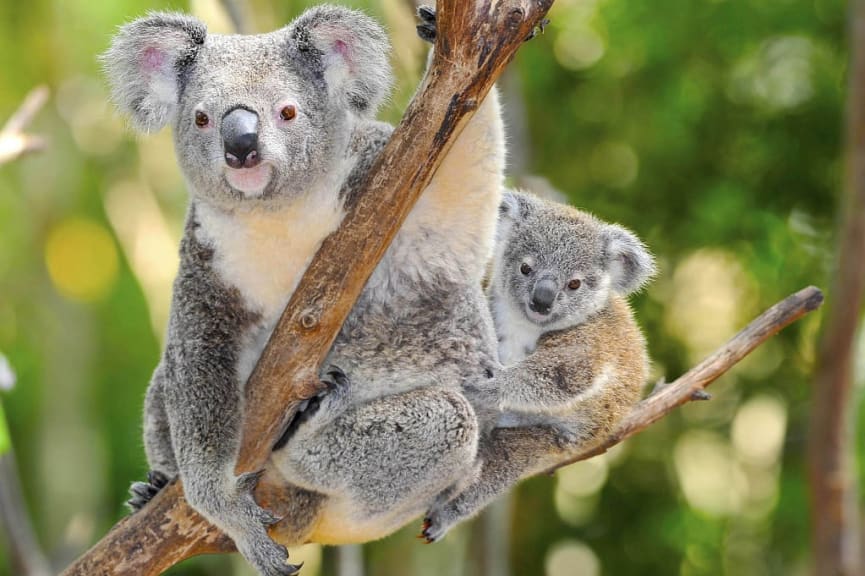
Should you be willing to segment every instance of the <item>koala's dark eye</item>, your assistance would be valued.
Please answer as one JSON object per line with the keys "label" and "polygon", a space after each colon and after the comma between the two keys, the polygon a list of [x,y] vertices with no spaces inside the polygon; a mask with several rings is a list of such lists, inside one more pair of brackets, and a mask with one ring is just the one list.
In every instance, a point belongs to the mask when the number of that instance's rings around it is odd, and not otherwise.
{"label": "koala's dark eye", "polygon": [[532,268],[529,264],[525,263],[523,263],[520,268],[520,272],[524,275],[528,275],[532,272]]}
{"label": "koala's dark eye", "polygon": [[204,112],[198,111],[195,114],[195,123],[199,128],[203,128],[209,125],[209,117]]}
{"label": "koala's dark eye", "polygon": [[567,285],[570,290],[576,290],[580,288],[581,284],[581,280],[577,279],[573,279],[569,281],[568,285]]}
{"label": "koala's dark eye", "polygon": [[285,105],[280,111],[280,118],[285,121],[289,121],[295,118],[297,113],[295,105]]}

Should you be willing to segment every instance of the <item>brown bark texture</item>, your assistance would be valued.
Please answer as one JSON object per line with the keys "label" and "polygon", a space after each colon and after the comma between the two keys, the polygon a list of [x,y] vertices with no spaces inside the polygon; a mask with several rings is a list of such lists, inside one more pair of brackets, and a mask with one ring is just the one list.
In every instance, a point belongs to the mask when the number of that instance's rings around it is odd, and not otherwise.
{"label": "brown bark texture", "polygon": [[809,478],[812,518],[812,538],[814,573],[818,576],[860,576],[864,573],[860,539],[858,489],[854,476],[856,403],[853,397],[853,368],[855,339],[865,292],[865,0],[854,0],[849,3],[850,66],[849,70],[846,123],[846,172],[840,210],[837,259],[830,293],[831,297],[820,342],[814,381],[809,437]]}
{"label": "brown bark texture", "polygon": [[[439,0],[437,4],[437,40],[430,69],[390,140],[370,172],[356,203],[350,206],[339,230],[326,239],[298,286],[246,386],[246,410],[241,447],[236,469],[238,473],[262,469],[273,445],[303,399],[313,396],[319,389],[318,370],[337,333],[371,273],[457,135],[461,131],[514,53],[542,20],[554,0]],[[186,504],[180,484],[176,481],[161,491],[144,509],[118,523],[99,543],[65,570],[66,575],[158,574],[181,560],[199,554],[232,551],[233,543]],[[256,493],[261,503],[279,512],[278,495],[264,476]]]}

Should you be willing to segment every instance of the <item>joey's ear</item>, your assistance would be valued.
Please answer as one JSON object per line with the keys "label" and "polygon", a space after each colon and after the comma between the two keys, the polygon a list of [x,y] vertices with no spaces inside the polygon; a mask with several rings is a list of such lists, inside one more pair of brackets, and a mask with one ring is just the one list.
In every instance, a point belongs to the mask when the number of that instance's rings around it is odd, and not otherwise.
{"label": "joey's ear", "polygon": [[605,225],[602,234],[604,242],[606,266],[611,278],[611,287],[618,294],[627,295],[641,288],[656,272],[654,259],[645,246],[634,234],[619,225]]}
{"label": "joey's ear", "polygon": [[314,74],[323,78],[329,95],[357,114],[368,117],[374,116],[379,106],[389,93],[392,81],[389,61],[390,43],[384,30],[375,20],[361,12],[336,6],[322,5],[308,10],[289,26],[290,56]]}
{"label": "joey's ear", "polygon": [[532,195],[513,189],[504,189],[499,207],[499,220],[506,220],[516,221],[524,219],[532,210],[533,206],[538,200]]}
{"label": "joey's ear", "polygon": [[174,13],[153,13],[122,26],[113,39],[110,48],[100,57],[109,82],[113,101],[121,113],[129,116],[135,128],[144,132],[155,132],[170,121],[177,108],[180,92],[180,83],[183,75],[196,56],[206,37],[206,26],[196,18]]}

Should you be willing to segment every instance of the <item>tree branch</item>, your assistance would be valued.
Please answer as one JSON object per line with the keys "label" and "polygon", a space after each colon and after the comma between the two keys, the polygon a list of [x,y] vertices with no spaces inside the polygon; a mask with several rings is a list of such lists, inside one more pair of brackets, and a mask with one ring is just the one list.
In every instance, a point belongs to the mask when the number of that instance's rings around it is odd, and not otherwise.
{"label": "tree branch", "polygon": [[853,373],[855,338],[865,295],[865,138],[865,0],[849,2],[850,59],[846,122],[846,175],[839,212],[840,225],[835,276],[831,287],[832,303],[827,312],[815,370],[809,435],[809,481],[811,508],[814,573],[819,576],[855,576],[863,574],[863,559],[860,555],[858,489],[855,478],[855,402],[851,401],[853,394]]}
{"label": "tree branch", "polygon": [[615,445],[643,430],[677,407],[692,400],[704,398],[700,393],[708,386],[765,341],[785,327],[810,312],[819,308],[823,301],[823,293],[813,286],[803,289],[771,307],[732,338],[722,347],[672,383],[667,384],[638,404],[609,437],[598,446],[569,458],[549,471],[550,472],[567,465],[605,452]]}
{"label": "tree branch", "polygon": [[0,132],[0,165],[10,162],[25,154],[41,150],[46,146],[43,138],[27,134],[23,132],[47,101],[49,93],[47,87],[39,86],[28,94],[19,108],[7,122]]}
{"label": "tree branch", "polygon": [[[450,146],[452,139],[460,132],[518,48],[543,18],[554,0],[501,0],[492,5],[490,0],[438,0],[438,36],[430,69],[399,125],[370,172],[355,205],[350,206],[339,230],[326,239],[298,286],[246,386],[246,414],[236,471],[245,472],[263,468],[272,446],[302,400],[317,393],[319,367],[369,276]],[[200,553],[231,551],[233,544],[186,504],[177,481],[161,491],[145,508],[120,522],[108,535],[63,573],[68,575],[157,574],[181,560]],[[279,489],[264,476],[255,494],[261,503],[280,514]]]}

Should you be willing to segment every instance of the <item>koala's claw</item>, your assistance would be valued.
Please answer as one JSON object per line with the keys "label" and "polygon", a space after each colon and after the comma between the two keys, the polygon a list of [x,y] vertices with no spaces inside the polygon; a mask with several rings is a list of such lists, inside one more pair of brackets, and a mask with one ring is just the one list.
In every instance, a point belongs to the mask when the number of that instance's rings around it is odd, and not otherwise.
{"label": "koala's claw", "polygon": [[288,562],[288,552],[286,548],[271,541],[267,546],[253,546],[253,549],[244,555],[257,570],[262,574],[266,576],[294,576],[298,574],[304,563],[296,564],[292,564]]}
{"label": "koala's claw", "polygon": [[326,377],[321,380],[323,384],[327,387],[327,391],[330,392],[341,388],[343,389],[351,384],[347,375],[338,367],[332,365],[327,368]]}
{"label": "koala's claw", "polygon": [[435,8],[427,6],[420,6],[417,11],[417,15],[421,22],[421,23],[416,26],[417,33],[421,39],[427,42],[434,43],[437,35],[436,14]]}
{"label": "koala's claw", "polygon": [[244,494],[252,493],[259,482],[264,473],[264,469],[253,472],[241,474],[236,480],[236,484],[239,491]]}
{"label": "koala's claw", "polygon": [[148,472],[147,477],[147,482],[134,482],[130,487],[129,492],[132,497],[125,503],[133,514],[142,508],[163,488],[169,483],[170,478],[162,472],[153,470]]}
{"label": "koala's claw", "polygon": [[428,516],[424,518],[421,528],[421,533],[418,538],[425,540],[424,544],[431,544],[440,540],[444,536],[448,529],[448,528],[441,525],[441,523],[431,516]]}

